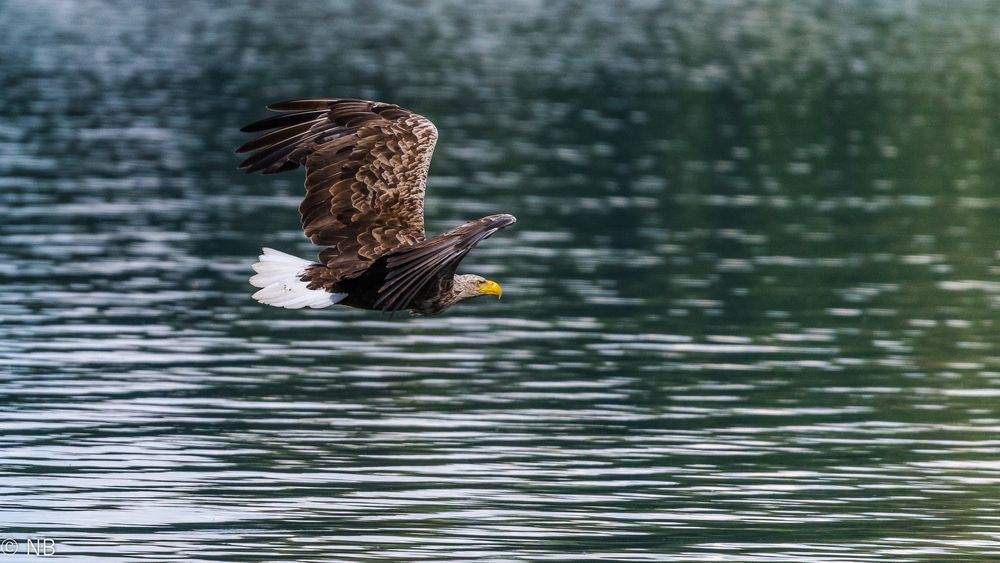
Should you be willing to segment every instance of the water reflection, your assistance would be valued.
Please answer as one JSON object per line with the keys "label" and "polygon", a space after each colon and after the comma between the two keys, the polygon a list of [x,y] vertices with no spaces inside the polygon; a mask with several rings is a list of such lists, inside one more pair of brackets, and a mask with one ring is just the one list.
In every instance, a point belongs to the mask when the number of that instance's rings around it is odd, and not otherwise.
{"label": "water reflection", "polygon": [[[525,1],[504,9],[449,3],[412,7],[380,2],[314,4],[309,15],[257,5],[204,6],[15,1],[1,4],[0,127],[0,518],[4,536],[54,536],[62,554],[110,559],[522,559],[901,561],[956,556],[987,559],[999,550],[995,495],[998,367],[996,313],[1000,305],[996,175],[993,4],[859,2],[834,11],[821,2],[543,5]],[[468,303],[437,319],[387,319],[355,310],[289,312],[263,309],[249,299],[248,269],[262,244],[309,256],[296,216],[301,176],[246,177],[235,172],[236,129],[270,100],[307,95],[348,95],[399,102],[432,117],[442,133],[430,183],[428,228],[437,231],[488,212],[515,212],[519,225],[478,248],[466,265],[505,284],[504,301]]]}

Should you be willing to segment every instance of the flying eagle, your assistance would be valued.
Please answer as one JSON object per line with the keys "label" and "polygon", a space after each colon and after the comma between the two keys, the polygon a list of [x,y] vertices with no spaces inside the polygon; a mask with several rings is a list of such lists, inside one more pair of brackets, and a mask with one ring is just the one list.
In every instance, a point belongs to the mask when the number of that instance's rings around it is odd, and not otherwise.
{"label": "flying eagle", "polygon": [[237,153],[253,152],[238,166],[247,173],[276,173],[306,166],[306,195],[299,207],[302,229],[314,244],[327,247],[319,253],[319,262],[311,262],[265,247],[249,283],[260,289],[252,297],[262,303],[283,308],[322,308],[336,304],[391,313],[406,309],[418,315],[436,315],[459,301],[481,295],[501,295],[501,285],[477,275],[455,273],[459,263],[476,244],[515,222],[513,215],[497,214],[472,221],[430,239],[425,236],[424,226],[425,182],[438,135],[435,126],[426,118],[393,104],[352,99],[302,99],[269,104],[268,109],[280,114],[243,126],[242,132],[266,132],[238,148]]}

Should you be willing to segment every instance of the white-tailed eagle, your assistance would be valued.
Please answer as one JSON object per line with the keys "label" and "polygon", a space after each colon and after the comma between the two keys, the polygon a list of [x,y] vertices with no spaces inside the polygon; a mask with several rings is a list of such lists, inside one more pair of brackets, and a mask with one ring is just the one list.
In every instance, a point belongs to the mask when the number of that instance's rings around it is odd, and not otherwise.
{"label": "white-tailed eagle", "polygon": [[327,247],[319,253],[319,262],[311,262],[265,247],[249,283],[261,289],[252,296],[261,303],[286,308],[320,308],[338,304],[390,313],[406,309],[420,315],[436,315],[462,299],[483,295],[501,295],[500,284],[476,275],[455,273],[459,263],[476,244],[516,221],[512,214],[489,215],[429,239],[424,234],[425,183],[438,132],[428,119],[395,105],[354,99],[311,99],[285,101],[267,106],[280,114],[245,126],[243,132],[265,132],[237,149],[238,153],[253,152],[240,166],[245,172],[269,174],[306,167],[306,195],[299,208],[303,230],[314,244]]}

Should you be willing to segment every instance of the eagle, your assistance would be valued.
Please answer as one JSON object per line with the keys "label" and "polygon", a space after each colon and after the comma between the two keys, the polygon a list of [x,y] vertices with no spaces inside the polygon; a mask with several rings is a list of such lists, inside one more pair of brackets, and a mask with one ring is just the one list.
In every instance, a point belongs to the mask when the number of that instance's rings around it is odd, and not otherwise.
{"label": "eagle", "polygon": [[438,135],[436,127],[426,118],[394,104],[354,99],[296,99],[267,105],[276,115],[246,125],[240,131],[261,134],[238,148],[236,153],[251,153],[238,167],[248,173],[273,174],[305,166],[305,196],[299,207],[303,231],[313,244],[324,247],[317,263],[264,247],[249,282],[260,290],[252,295],[259,303],[291,309],[328,307],[335,304],[390,313],[406,310],[421,316],[437,315],[462,300],[483,295],[502,296],[501,285],[478,275],[455,273],[460,261],[480,242],[517,221],[511,214],[495,214],[472,221],[428,239],[424,227],[424,201],[428,171]]}

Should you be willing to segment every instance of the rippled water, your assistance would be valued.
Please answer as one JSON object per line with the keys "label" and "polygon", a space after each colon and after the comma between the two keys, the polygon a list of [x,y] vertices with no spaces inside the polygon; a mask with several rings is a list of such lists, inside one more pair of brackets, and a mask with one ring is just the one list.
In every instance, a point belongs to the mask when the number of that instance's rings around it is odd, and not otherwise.
{"label": "rippled water", "polygon": [[[1000,309],[1000,80],[1000,5],[988,2],[771,2],[506,4],[279,3],[156,3],[13,0],[0,3],[0,421],[0,535],[26,548],[26,538],[53,538],[60,555],[85,560],[389,560],[907,561],[1000,558],[1000,355],[997,320]],[[239,126],[261,116],[265,102],[301,96],[352,96],[398,102],[434,119],[442,133],[429,184],[428,226],[436,232],[489,213],[513,212],[520,222],[477,248],[464,265],[504,284],[504,301],[476,300],[436,319],[390,318],[356,310],[288,311],[261,307],[250,299],[249,267],[264,244],[307,257],[314,252],[297,227],[301,174],[249,178],[235,171]]]}

